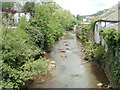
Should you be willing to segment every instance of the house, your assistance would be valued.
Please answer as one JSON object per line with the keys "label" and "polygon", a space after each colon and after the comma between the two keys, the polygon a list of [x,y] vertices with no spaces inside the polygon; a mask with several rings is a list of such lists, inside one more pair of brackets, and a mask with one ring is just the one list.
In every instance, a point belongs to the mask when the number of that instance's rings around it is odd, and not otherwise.
{"label": "house", "polygon": [[83,22],[84,21],[90,22],[93,18],[96,18],[93,16],[85,16],[87,17],[83,18]]}
{"label": "house", "polygon": [[[4,12],[2,12],[2,13],[4,17],[2,18],[5,18],[5,16],[8,20],[7,19],[8,23],[9,24],[13,24],[11,23],[18,24],[19,24],[20,20],[21,17],[25,16],[26,20],[29,21],[30,19],[30,13],[26,12],[22,12],[21,9],[15,7],[13,8],[6,8]],[[10,20],[9,21],[9,19],[10,19]]]}
{"label": "house", "polygon": [[95,22],[94,27],[94,41],[97,43],[104,45],[106,48],[107,50],[107,45],[104,40],[102,36],[100,36],[99,31],[100,29],[105,28],[105,29],[110,28],[116,28],[114,29],[119,30],[119,26],[118,25],[120,24],[118,24],[120,20],[119,21],[119,16],[120,10],[116,10],[118,11],[114,11],[105,17]]}
{"label": "house", "polygon": [[83,23],[80,23],[80,25],[83,25],[81,26],[86,25],[91,25],[91,23],[87,22]]}

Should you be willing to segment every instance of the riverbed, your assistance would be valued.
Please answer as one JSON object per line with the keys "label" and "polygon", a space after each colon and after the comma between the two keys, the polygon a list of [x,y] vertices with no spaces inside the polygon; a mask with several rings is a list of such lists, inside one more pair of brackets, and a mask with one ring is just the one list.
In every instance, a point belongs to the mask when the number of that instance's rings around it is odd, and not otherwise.
{"label": "riverbed", "polygon": [[87,62],[83,59],[82,45],[81,42],[76,39],[76,34],[73,32],[66,32],[66,34],[71,36],[72,38],[67,39],[64,37],[57,42],[55,44],[52,51],[51,51],[50,55],[52,60],[56,62],[56,69],[52,71],[54,76],[44,82],[45,83],[39,84],[33,83],[28,87],[33,88],[98,88],[97,85],[97,84],[101,82],[105,83],[109,83],[108,82],[107,78],[103,70],[98,66],[94,64],[89,62],[85,63],[83,62]]}

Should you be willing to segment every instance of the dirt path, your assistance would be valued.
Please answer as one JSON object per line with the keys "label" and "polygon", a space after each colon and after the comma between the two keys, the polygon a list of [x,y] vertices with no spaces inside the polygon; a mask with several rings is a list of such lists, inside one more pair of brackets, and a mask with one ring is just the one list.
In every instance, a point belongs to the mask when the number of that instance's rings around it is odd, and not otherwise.
{"label": "dirt path", "polygon": [[80,42],[76,40],[76,37],[74,33],[70,32],[68,32],[67,35],[67,40],[66,37],[56,43],[51,53],[51,56],[54,61],[55,61],[57,66],[54,72],[54,77],[46,81],[42,84],[34,84],[34,83],[29,87],[34,88],[94,88],[98,87],[95,85],[101,82],[107,83],[108,82],[104,72],[103,72],[101,68],[94,65],[90,63],[83,64],[84,60],[82,60],[82,56],[83,57],[81,53],[82,53],[81,50],[82,50]]}

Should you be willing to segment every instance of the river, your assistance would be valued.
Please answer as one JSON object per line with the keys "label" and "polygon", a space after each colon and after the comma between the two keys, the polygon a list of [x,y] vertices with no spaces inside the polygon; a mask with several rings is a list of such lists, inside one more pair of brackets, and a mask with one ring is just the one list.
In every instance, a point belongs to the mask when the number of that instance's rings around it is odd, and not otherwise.
{"label": "river", "polygon": [[54,60],[56,63],[56,69],[54,71],[54,77],[51,78],[46,81],[42,84],[34,84],[34,83],[30,85],[30,88],[97,88],[97,84],[101,82],[107,83],[108,81],[104,72],[100,67],[95,65],[96,64],[89,63],[91,62],[87,63],[84,64],[82,63],[86,61],[83,58],[81,43],[81,42],[76,39],[76,34],[73,32],[68,32],[66,33],[74,38],[68,39],[64,38],[60,40],[55,44],[51,53],[50,53],[52,60]]}

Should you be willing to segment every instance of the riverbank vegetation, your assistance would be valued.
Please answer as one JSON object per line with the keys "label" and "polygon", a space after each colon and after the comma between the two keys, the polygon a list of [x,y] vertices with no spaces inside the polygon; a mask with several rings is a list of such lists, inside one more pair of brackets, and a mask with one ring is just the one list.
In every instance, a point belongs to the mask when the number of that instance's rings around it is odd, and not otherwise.
{"label": "riverbank vegetation", "polygon": [[77,32],[76,31],[78,39],[80,39],[82,41],[83,45],[83,50],[81,50],[85,52],[85,57],[83,58],[89,61],[97,62],[105,71],[109,80],[111,85],[116,88],[120,88],[120,76],[119,78],[120,72],[120,67],[119,63],[120,63],[119,57],[120,51],[119,52],[120,48],[120,43],[119,45],[120,39],[120,33],[119,31],[114,29],[115,28],[111,29],[102,29],[100,30],[100,34],[103,38],[105,41],[107,45],[107,47],[104,45],[95,43],[93,39],[94,37],[93,32],[94,34],[93,29],[93,23],[91,26],[87,25],[83,26],[79,26]]}
{"label": "riverbank vegetation", "polygon": [[76,20],[70,12],[61,8],[61,7],[54,2],[49,2],[51,3],[46,3],[41,5],[37,4],[35,5],[34,12],[33,16],[30,21],[26,21],[24,16],[21,18],[20,23],[20,24],[15,26],[18,28],[11,28],[13,27],[9,25],[9,29],[7,25],[3,23],[3,28],[0,34],[2,37],[0,38],[2,42],[1,41],[2,50],[2,54],[0,62],[2,79],[0,87],[4,89],[7,88],[19,88],[23,86],[28,79],[36,74],[45,75],[46,75],[51,72],[50,71],[48,68],[48,66],[49,60],[46,59],[42,56],[44,56],[44,52],[50,52],[53,45],[58,38],[63,34],[64,30],[69,30],[73,28],[73,26],[76,22]]}

